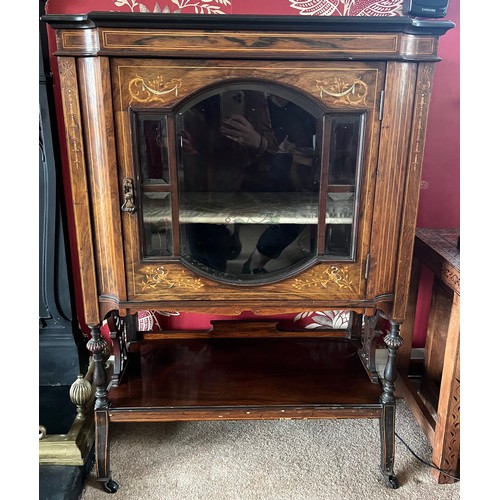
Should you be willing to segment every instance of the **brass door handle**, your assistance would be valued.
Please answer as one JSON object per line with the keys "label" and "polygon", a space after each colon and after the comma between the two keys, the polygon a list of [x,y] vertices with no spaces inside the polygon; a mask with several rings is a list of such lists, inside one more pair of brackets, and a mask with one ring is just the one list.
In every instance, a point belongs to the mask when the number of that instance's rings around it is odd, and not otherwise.
{"label": "brass door handle", "polygon": [[133,181],[130,177],[123,178],[123,185],[122,183],[124,198],[124,202],[121,207],[122,211],[130,213],[134,213],[136,209],[134,202],[134,194]]}

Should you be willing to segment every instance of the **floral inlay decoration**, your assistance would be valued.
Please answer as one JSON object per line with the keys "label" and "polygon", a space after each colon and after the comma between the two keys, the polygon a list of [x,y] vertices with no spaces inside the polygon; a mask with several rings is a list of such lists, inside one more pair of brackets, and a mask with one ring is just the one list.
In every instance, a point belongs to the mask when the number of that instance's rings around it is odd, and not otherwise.
{"label": "floral inlay decoration", "polygon": [[348,271],[348,267],[346,266],[342,268],[335,266],[331,266],[321,272],[316,273],[312,273],[312,277],[302,279],[297,277],[292,284],[293,288],[300,289],[316,287],[328,288],[331,284],[336,285],[339,290],[343,290],[346,289],[353,292],[357,292],[352,282],[349,278]]}
{"label": "floral inlay decoration", "polygon": [[163,77],[159,76],[149,81],[138,75],[129,82],[128,89],[133,101],[134,100],[143,103],[158,101],[162,102],[164,96],[173,92],[176,97],[178,94],[178,90],[182,85],[182,79],[174,78],[164,83]]}
{"label": "floral inlay decoration", "polygon": [[337,76],[330,81],[323,80],[323,81],[316,80],[316,86],[318,89],[322,100],[325,94],[336,99],[336,103],[340,103],[352,105],[366,104],[366,97],[368,93],[368,87],[366,83],[359,79],[350,82]]}
{"label": "floral inlay decoration", "polygon": [[147,269],[144,277],[141,282],[143,286],[141,291],[150,290],[155,290],[158,288],[164,289],[165,288],[169,289],[173,288],[196,289],[201,289],[204,285],[200,279],[191,277],[189,276],[183,271],[178,272],[166,270],[164,266],[160,266],[153,269]]}

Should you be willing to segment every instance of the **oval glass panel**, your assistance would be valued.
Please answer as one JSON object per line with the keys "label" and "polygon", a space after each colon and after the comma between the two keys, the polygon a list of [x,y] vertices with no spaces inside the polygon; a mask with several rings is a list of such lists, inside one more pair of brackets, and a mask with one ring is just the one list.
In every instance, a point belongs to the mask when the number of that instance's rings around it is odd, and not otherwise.
{"label": "oval glass panel", "polygon": [[319,119],[323,114],[308,101],[290,90],[255,84],[233,84],[214,89],[192,100],[179,111],[177,127],[182,137],[178,160],[179,216],[181,256],[193,266],[217,279],[233,282],[249,282],[276,281],[304,266],[316,256],[318,227],[320,164],[317,140]]}

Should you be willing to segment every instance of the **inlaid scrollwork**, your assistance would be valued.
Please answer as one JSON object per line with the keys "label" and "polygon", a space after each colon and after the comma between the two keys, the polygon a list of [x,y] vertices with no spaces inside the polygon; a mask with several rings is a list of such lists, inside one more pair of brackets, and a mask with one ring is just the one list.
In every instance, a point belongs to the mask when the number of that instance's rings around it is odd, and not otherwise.
{"label": "inlaid scrollwork", "polygon": [[75,63],[72,59],[61,59],[59,62],[59,69],[61,77],[61,87],[65,90],[62,94],[66,125],[68,145],[71,167],[77,171],[83,167],[83,149],[82,144],[81,131],[79,103],[77,97],[77,83]]}
{"label": "inlaid scrollwork", "polygon": [[430,64],[423,64],[422,71],[419,78],[418,85],[418,90],[421,95],[431,96],[430,95],[432,87],[433,71],[433,66]]}
{"label": "inlaid scrollwork", "polygon": [[430,64],[423,64],[418,76],[416,97],[416,106],[417,112],[416,116],[415,133],[416,140],[411,154],[412,160],[412,168],[415,172],[417,168],[421,163],[424,147],[425,130],[432,86],[433,66]]}
{"label": "inlaid scrollwork", "polygon": [[196,289],[201,289],[204,285],[200,279],[188,276],[184,271],[177,272],[173,272],[169,270],[166,270],[164,266],[160,266],[153,269],[147,269],[144,277],[141,282],[142,286],[142,291],[148,290],[154,290],[158,288],[165,288],[169,289],[173,288]]}
{"label": "inlaid scrollwork", "polygon": [[182,79],[174,78],[164,83],[163,76],[160,75],[151,80],[146,80],[145,78],[138,76],[130,80],[128,88],[131,96],[131,102],[136,101],[142,103],[149,103],[157,101],[163,102],[165,96],[173,92],[176,97],[178,94],[178,90],[182,85]]}
{"label": "inlaid scrollwork", "polygon": [[348,268],[347,266],[342,268],[335,266],[331,266],[321,272],[311,273],[311,278],[296,278],[293,282],[292,287],[299,290],[306,288],[315,287],[327,288],[333,285],[340,290],[348,290],[352,292],[356,292],[353,282],[349,279]]}
{"label": "inlaid scrollwork", "polygon": [[330,81],[322,80],[316,80],[316,86],[319,91],[320,97],[322,100],[325,95],[335,98],[335,104],[342,104],[355,105],[366,104],[366,98],[368,94],[368,85],[360,79],[348,80],[338,77],[337,77]]}

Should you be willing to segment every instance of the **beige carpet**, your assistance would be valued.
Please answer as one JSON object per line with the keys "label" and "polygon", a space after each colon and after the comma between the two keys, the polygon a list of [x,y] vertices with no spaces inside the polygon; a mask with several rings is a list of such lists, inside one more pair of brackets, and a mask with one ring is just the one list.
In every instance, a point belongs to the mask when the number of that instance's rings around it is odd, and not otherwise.
{"label": "beige carpet", "polygon": [[[396,439],[395,471],[400,482],[400,489],[394,490],[387,487],[379,470],[380,452],[378,420],[355,420],[236,421],[171,423],[111,424],[111,467],[113,479],[120,485],[118,491],[112,495],[105,492],[96,480],[94,470],[88,477],[81,499],[186,500],[380,500],[391,499],[414,500],[454,500],[460,498],[460,483],[440,486],[433,477],[431,468],[421,463]],[[431,459],[431,448],[404,401],[398,401],[396,431],[419,457],[427,461]]]}

